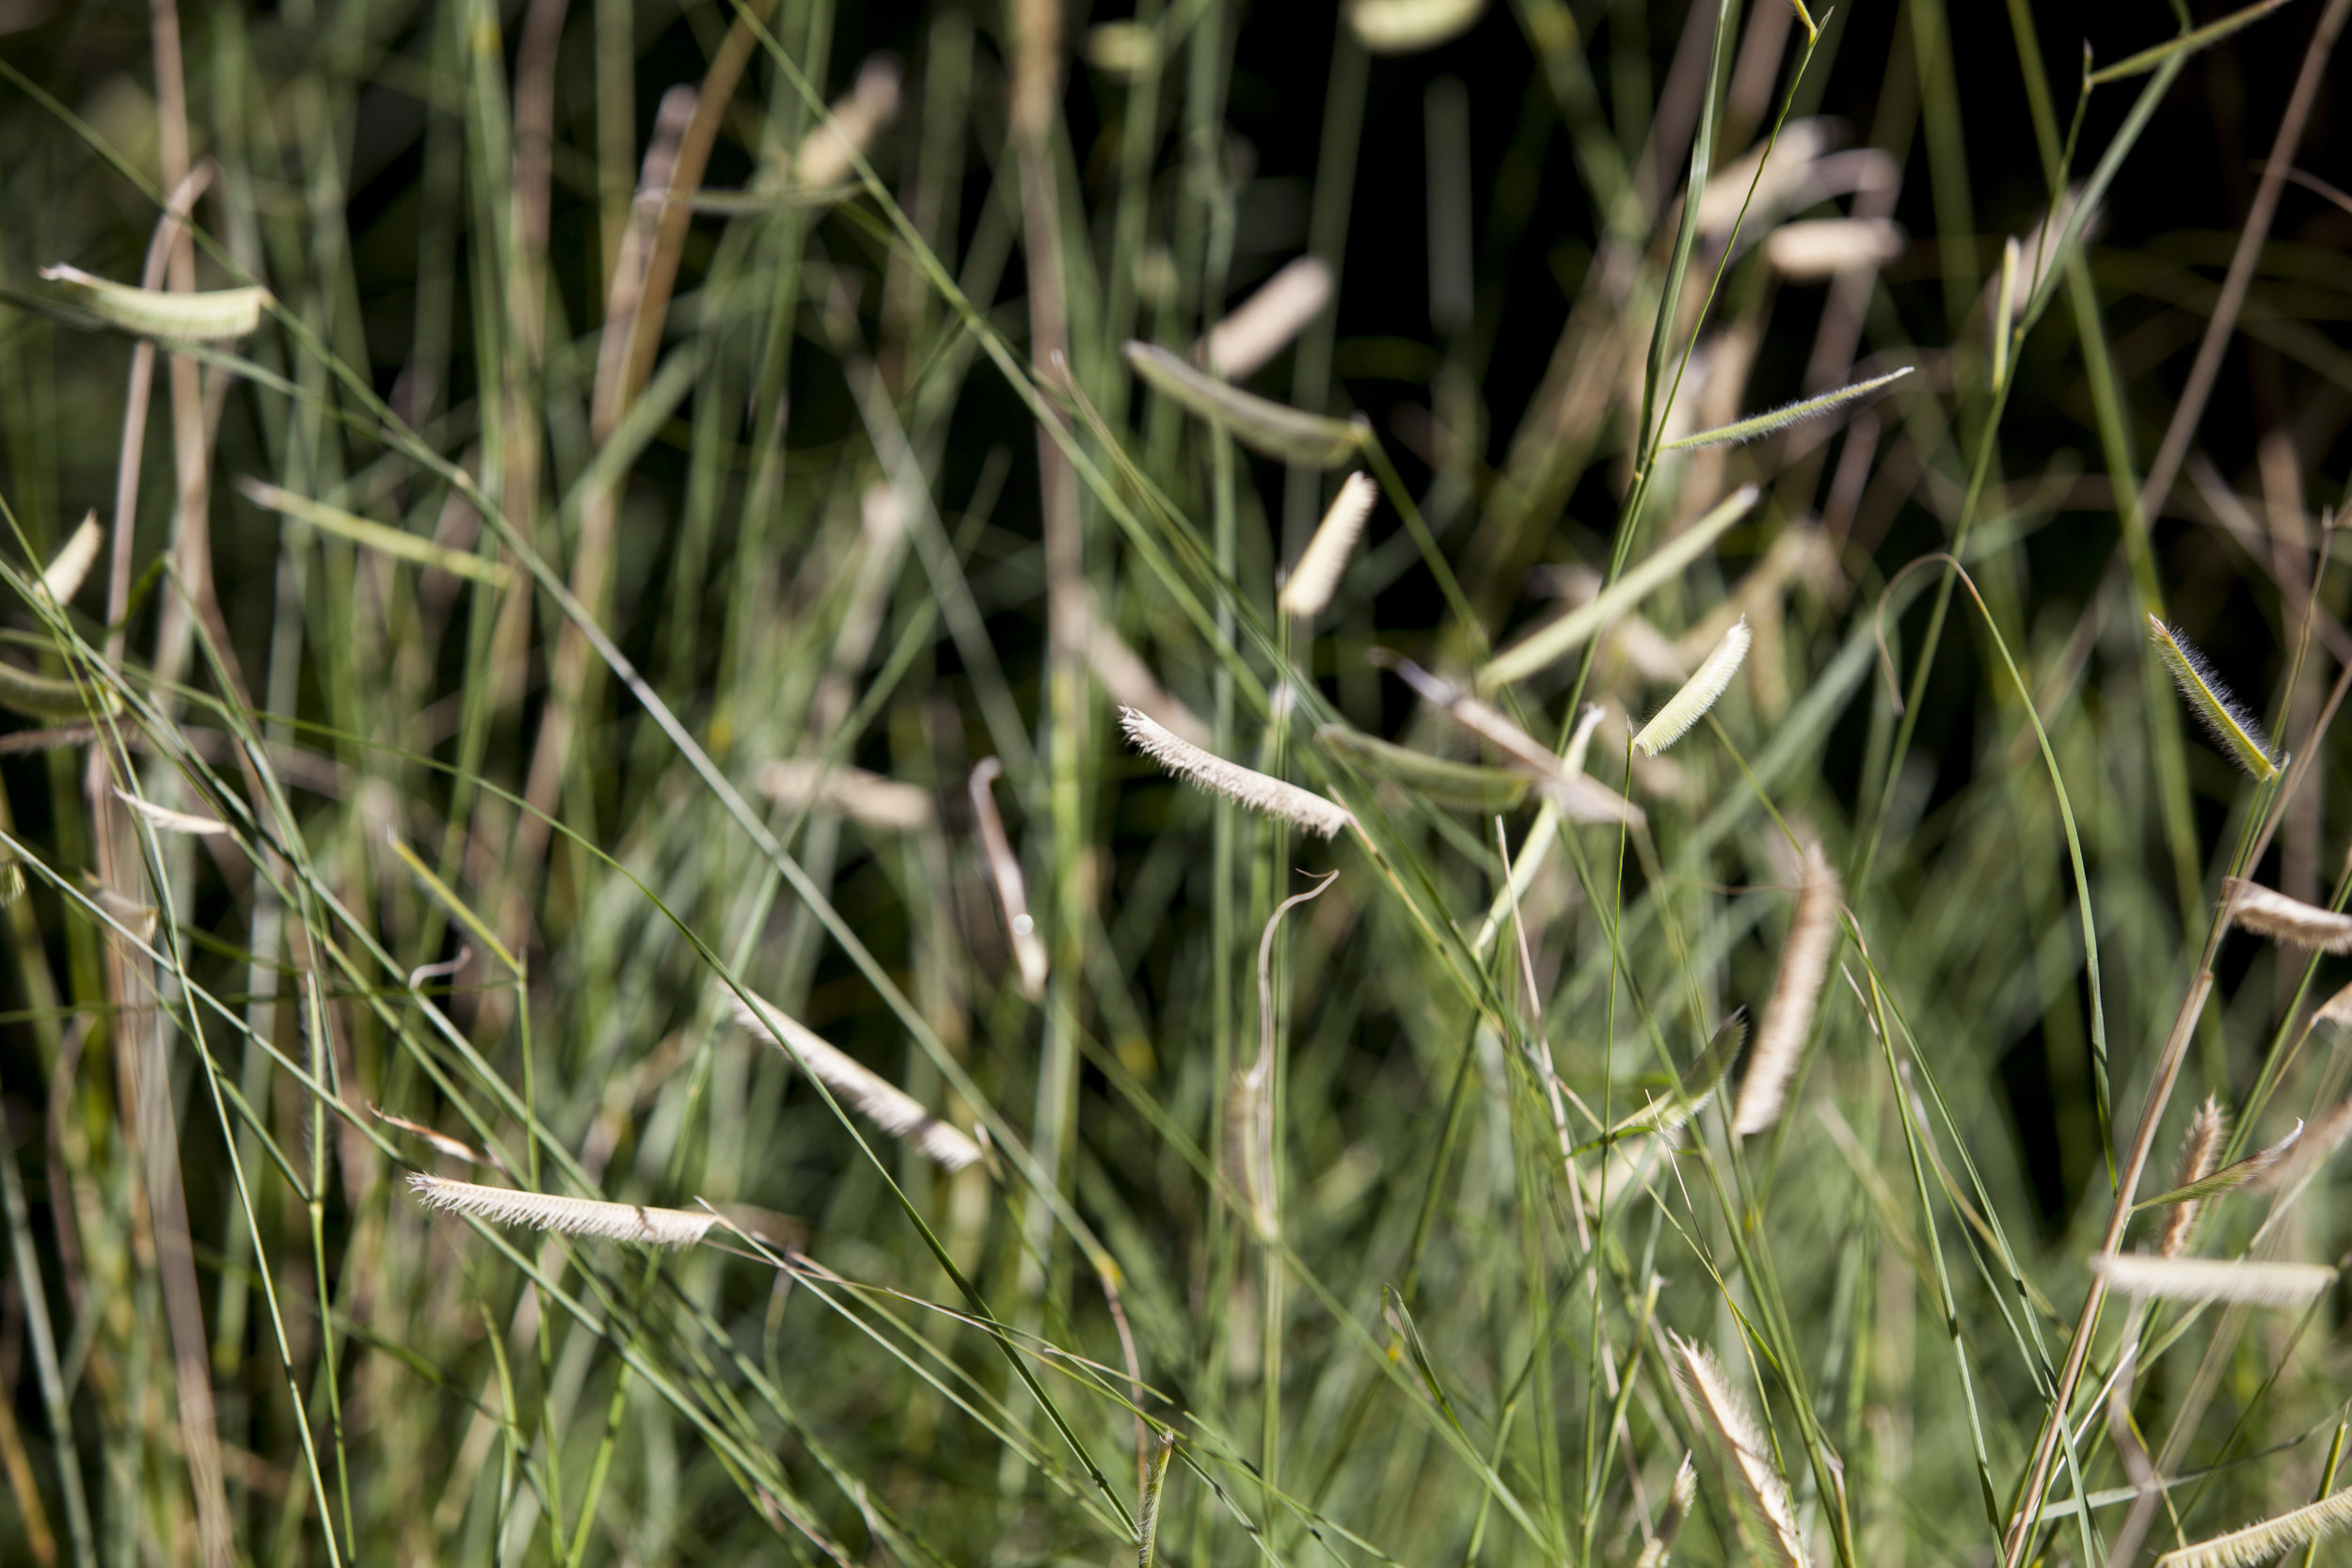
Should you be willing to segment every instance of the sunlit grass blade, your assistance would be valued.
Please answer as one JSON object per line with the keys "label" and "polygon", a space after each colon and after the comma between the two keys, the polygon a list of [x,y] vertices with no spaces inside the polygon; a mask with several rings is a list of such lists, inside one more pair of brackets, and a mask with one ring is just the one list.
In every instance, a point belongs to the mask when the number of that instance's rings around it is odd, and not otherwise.
{"label": "sunlit grass blade", "polygon": [[2114,64],[2090,72],[2085,79],[2087,87],[2102,85],[2152,71],[2174,56],[2200,51],[2258,20],[2285,4],[2287,0],[2260,0],[2255,4],[2129,56]]}
{"label": "sunlit grass blade", "polygon": [[1858,401],[1911,373],[1913,367],[1903,367],[1817,397],[1797,401],[1746,419],[1664,443],[1661,450],[1674,451],[1745,442],[1830,413]]}
{"label": "sunlit grass blade", "polygon": [[1315,467],[1332,467],[1347,461],[1360,450],[1356,428],[1343,421],[1310,413],[1243,391],[1201,372],[1168,351],[1152,344],[1131,341],[1123,350],[1127,362],[1145,383],[1200,419],[1225,431],[1242,444],[1269,456]]}

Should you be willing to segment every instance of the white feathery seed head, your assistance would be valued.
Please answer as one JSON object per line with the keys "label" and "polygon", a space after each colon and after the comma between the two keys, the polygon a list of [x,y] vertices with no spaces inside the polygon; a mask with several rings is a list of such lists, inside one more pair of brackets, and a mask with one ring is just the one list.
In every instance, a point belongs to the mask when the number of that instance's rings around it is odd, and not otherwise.
{"label": "white feathery seed head", "polygon": [[2352,917],[2305,903],[2247,880],[2233,877],[2226,881],[2227,909],[2239,927],[2290,947],[2338,954],[2352,952]]}
{"label": "white feathery seed head", "polygon": [[1735,1110],[1733,1134],[1742,1137],[1769,1129],[1778,1118],[1811,1025],[1823,983],[1836,927],[1840,882],[1818,841],[1806,842],[1797,906]]}
{"label": "white feathery seed head", "polygon": [[1275,357],[1328,305],[1332,295],[1332,276],[1327,263],[1312,255],[1299,257],[1279,270],[1206,334],[1202,357],[1212,370],[1229,380],[1244,380]]}
{"label": "white feathery seed head", "polygon": [[1487,0],[1349,0],[1343,10],[1344,19],[1367,52],[1376,55],[1404,55],[1433,48],[1467,31],[1478,19]]}
{"label": "white feathery seed head", "polygon": [[1710,708],[1727,688],[1749,650],[1753,639],[1744,613],[1724,634],[1692,675],[1634,737],[1632,745],[1645,755],[1654,757],[1678,739]]}
{"label": "white feathery seed head", "polygon": [[911,1141],[928,1157],[952,1172],[979,1160],[980,1148],[961,1131],[931,1116],[921,1103],[764,1000],[756,1009],[730,990],[726,996],[739,1025],[797,1056],[806,1069],[889,1135]]}
{"label": "white feathery seed head", "polygon": [[87,515],[44,571],[40,580],[40,592],[53,605],[61,606],[72,600],[98,557],[104,536],[94,509]]}
{"label": "white feathery seed head", "polygon": [[1329,605],[1348,560],[1376,502],[1379,488],[1370,475],[1359,470],[1347,477],[1310,542],[1291,572],[1278,599],[1281,613],[1298,621],[1311,619]]}
{"label": "white feathery seed head", "polygon": [[[2197,1111],[2185,1138],[2175,1188],[2191,1187],[2212,1174],[2227,1121],[2217,1096],[2209,1096]],[[2185,1250],[2201,1202],[2192,1198],[2171,1207],[2159,1238],[2157,1256],[2171,1259]]]}
{"label": "white feathery seed head", "polygon": [[494,1224],[522,1226],[540,1230],[656,1246],[690,1246],[702,1242],[717,1217],[709,1212],[644,1207],[479,1185],[412,1172],[407,1179],[418,1200],[434,1211],[470,1215]]}
{"label": "white feathery seed head", "polygon": [[2144,1254],[2096,1254],[2089,1260],[2091,1272],[2105,1278],[2113,1289],[2130,1296],[2185,1302],[2223,1302],[2253,1306],[2300,1307],[2329,1287],[2337,1277],[2334,1268],[2313,1264],[2160,1257]]}
{"label": "white feathery seed head", "polygon": [[2181,635],[2152,613],[2148,616],[2151,638],[2183,695],[2219,748],[2258,780],[2268,782],[2278,777],[2279,766],[2257,721],[2224,686],[2201,654]]}
{"label": "white feathery seed head", "polygon": [[1752,1503],[1762,1517],[1784,1568],[1807,1568],[1807,1560],[1788,1485],[1773,1464],[1772,1452],[1751,1408],[1710,1350],[1671,1333],[1669,1337],[1681,1361],[1687,1384],[1714,1424],[1729,1453]]}
{"label": "white feathery seed head", "polygon": [[1137,710],[1122,706],[1120,713],[1122,729],[1130,742],[1169,772],[1253,811],[1287,821],[1299,829],[1329,838],[1354,821],[1351,814],[1332,800],[1286,782],[1246,768],[1178,737]]}
{"label": "white feathery seed head", "polygon": [[2256,1568],[2294,1547],[2321,1540],[2352,1521],[2352,1490],[2345,1490],[2319,1501],[2234,1531],[2166,1553],[2156,1560],[2155,1568]]}

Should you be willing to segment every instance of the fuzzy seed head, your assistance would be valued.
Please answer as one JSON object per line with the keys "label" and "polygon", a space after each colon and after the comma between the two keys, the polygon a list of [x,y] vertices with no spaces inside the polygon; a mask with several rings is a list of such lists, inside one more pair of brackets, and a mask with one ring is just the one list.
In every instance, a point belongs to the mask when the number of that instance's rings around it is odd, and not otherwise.
{"label": "fuzzy seed head", "polygon": [[1695,673],[1634,737],[1633,746],[1645,755],[1654,757],[1678,739],[1715,704],[1735,675],[1751,646],[1752,637],[1744,613],[1724,634]]}
{"label": "fuzzy seed head", "polygon": [[2280,769],[2258,722],[2221,683],[2203,656],[2181,635],[2150,613],[2149,624],[2151,639],[2186,701],[2220,750],[2257,779],[2266,783],[2277,778]]}
{"label": "fuzzy seed head", "polygon": [[1369,474],[1359,471],[1349,474],[1311,539],[1290,574],[1279,595],[1279,607],[1283,614],[1296,620],[1309,620],[1328,607],[1343,571],[1377,499],[1378,486]]}
{"label": "fuzzy seed head", "polygon": [[1232,763],[1178,737],[1136,709],[1120,708],[1120,724],[1130,742],[1169,772],[1213,793],[1222,795],[1248,809],[1289,822],[1299,829],[1329,838],[1354,820],[1350,813],[1327,798]]}

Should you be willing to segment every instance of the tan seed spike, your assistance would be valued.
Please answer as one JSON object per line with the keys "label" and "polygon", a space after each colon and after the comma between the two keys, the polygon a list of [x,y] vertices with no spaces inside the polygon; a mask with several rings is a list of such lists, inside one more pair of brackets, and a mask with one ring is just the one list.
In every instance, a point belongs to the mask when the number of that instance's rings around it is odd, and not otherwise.
{"label": "tan seed spike", "polygon": [[[2185,1140],[2175,1187],[2190,1187],[2212,1173],[2226,1121],[2217,1097],[2209,1096],[2194,1117]],[[2167,1216],[2157,1247],[2158,1257],[2174,1258],[2185,1249],[2201,1203],[2192,1198],[2174,1206]]]}
{"label": "tan seed spike", "polygon": [[2352,1521],[2352,1490],[2346,1490],[2310,1505],[2240,1529],[2167,1553],[2157,1559],[2155,1568],[2256,1568],[2294,1547],[2321,1540]]}
{"label": "tan seed spike", "polygon": [[1047,953],[1027,903],[1025,878],[1006,833],[992,792],[994,780],[1002,773],[1002,762],[993,756],[982,759],[970,773],[967,787],[983,849],[1015,958],[1023,991],[1032,1002],[1042,999],[1049,972]]}
{"label": "tan seed spike", "polygon": [[2186,641],[2151,613],[2149,617],[2150,636],[2183,695],[2219,748],[2260,781],[2276,780],[2280,769],[2258,723],[2218,679],[2204,657]]}
{"label": "tan seed spike", "polygon": [[1806,844],[1798,903],[1735,1113],[1733,1134],[1743,1137],[1769,1129],[1778,1118],[1811,1025],[1825,974],[1836,928],[1840,884],[1818,840]]}
{"label": "tan seed spike", "polygon": [[1278,271],[1206,334],[1202,358],[1217,374],[1229,380],[1244,380],[1275,357],[1328,305],[1333,292],[1330,269],[1319,257],[1302,256]]}
{"label": "tan seed spike", "polygon": [[1248,809],[1286,821],[1302,830],[1330,838],[1355,819],[1344,808],[1320,795],[1240,766],[1181,739],[1135,708],[1120,709],[1121,726],[1130,742],[1168,771],[1206,790],[1224,796]]}
{"label": "tan seed spike", "polygon": [[1696,1501],[1696,1474],[1692,1455],[1686,1452],[1672,1481],[1667,1508],[1655,1532],[1637,1560],[1635,1568],[1666,1568],[1673,1544]]}
{"label": "tan seed spike", "polygon": [[2229,878],[2225,889],[2228,911],[2240,927],[2291,947],[2339,954],[2352,952],[2352,916],[2310,905],[2249,881]]}
{"label": "tan seed spike", "polygon": [[81,587],[99,554],[104,536],[94,509],[87,515],[41,576],[39,589],[51,604],[61,606],[70,603]]}
{"label": "tan seed spike", "polygon": [[1719,1432],[1747,1494],[1765,1525],[1783,1568],[1807,1568],[1807,1560],[1788,1488],[1773,1464],[1771,1451],[1752,1410],[1711,1352],[1691,1341],[1670,1334],[1691,1390]]}
{"label": "tan seed spike", "polygon": [[792,166],[792,186],[801,189],[819,189],[845,183],[856,178],[853,154],[864,155],[898,112],[901,75],[897,64],[884,55],[866,58],[850,94],[832,106],[830,119],[810,129],[798,148]]}
{"label": "tan seed spike", "polygon": [[1479,19],[1486,0],[1349,0],[1343,13],[1348,25],[1367,51],[1376,55],[1403,55],[1429,50],[1467,31]]}
{"label": "tan seed spike", "polygon": [[534,1229],[657,1246],[690,1246],[702,1241],[717,1218],[710,1212],[650,1208],[466,1183],[412,1171],[407,1180],[418,1199],[430,1210],[471,1215],[494,1224],[524,1226]]}
{"label": "tan seed spike", "polygon": [[1310,620],[1328,607],[1343,571],[1377,499],[1378,485],[1368,474],[1359,471],[1349,475],[1285,582],[1278,602],[1282,614],[1297,620]]}
{"label": "tan seed spike", "polygon": [[935,814],[930,790],[845,764],[829,765],[819,758],[781,758],[763,763],[755,776],[758,788],[778,804],[791,810],[818,805],[877,829],[905,832],[929,827]]}
{"label": "tan seed spike", "polygon": [[2329,1287],[2337,1277],[2335,1270],[2325,1265],[2157,1257],[2142,1254],[2101,1254],[2092,1256],[2089,1266],[2116,1291],[2128,1295],[2185,1302],[2224,1302],[2253,1306],[2300,1307]]}
{"label": "tan seed spike", "polygon": [[1751,645],[1752,636],[1743,614],[1724,634],[1692,675],[1634,737],[1632,745],[1645,755],[1655,757],[1685,734],[1715,704],[1737,673]]}
{"label": "tan seed spike", "polygon": [[766,1038],[797,1056],[808,1071],[891,1136],[912,1141],[927,1156],[952,1172],[979,1160],[979,1146],[956,1128],[934,1117],[916,1101],[766,1001],[756,1010],[731,990],[727,997],[738,1023],[747,1031]]}

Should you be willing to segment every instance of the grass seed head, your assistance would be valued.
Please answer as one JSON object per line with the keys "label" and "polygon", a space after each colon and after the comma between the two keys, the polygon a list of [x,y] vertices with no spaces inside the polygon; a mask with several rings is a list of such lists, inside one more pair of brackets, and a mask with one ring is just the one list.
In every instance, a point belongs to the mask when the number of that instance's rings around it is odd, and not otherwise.
{"label": "grass seed head", "polygon": [[1632,745],[1645,755],[1655,757],[1690,730],[1722,695],[1740,668],[1753,641],[1744,614],[1724,634],[1692,675],[1634,737]]}
{"label": "grass seed head", "polygon": [[1304,255],[1278,271],[1206,334],[1201,355],[1208,367],[1229,381],[1244,380],[1273,359],[1331,302],[1332,279],[1329,266],[1317,257]]}
{"label": "grass seed head", "polygon": [[2243,1528],[2167,1553],[2158,1558],[2154,1568],[2254,1568],[2298,1545],[2319,1541],[2352,1522],[2352,1490],[2346,1490],[2307,1506]]}
{"label": "grass seed head", "polygon": [[[2193,1118],[2184,1143],[2175,1186],[2179,1188],[2190,1187],[2213,1172],[2226,1121],[2218,1098],[2209,1095]],[[2171,1207],[2158,1241],[2158,1257],[2177,1257],[2185,1247],[2201,1202],[2191,1198]]]}
{"label": "grass seed head", "polygon": [[2227,911],[2240,927],[2290,947],[2338,954],[2352,952],[2352,916],[2305,903],[2247,880],[2232,877],[2224,885]]}
{"label": "grass seed head", "polygon": [[1734,1115],[1733,1134],[1742,1137],[1766,1130],[1778,1119],[1808,1034],[1823,983],[1836,927],[1840,882],[1818,840],[1805,844],[1798,902]]}
{"label": "grass seed head", "polygon": [[1303,831],[1330,838],[1354,819],[1344,808],[1320,795],[1231,762],[1178,737],[1135,708],[1120,708],[1120,723],[1129,741],[1168,771],[1213,793],[1222,795],[1248,809],[1289,822]]}
{"label": "grass seed head", "polygon": [[1283,614],[1296,620],[1310,620],[1327,608],[1378,496],[1378,486],[1369,474],[1358,470],[1347,477],[1310,542],[1291,572],[1279,594],[1279,607]]}
{"label": "grass seed head", "polygon": [[1728,1451],[1743,1487],[1764,1524],[1783,1568],[1807,1568],[1807,1560],[1788,1488],[1773,1463],[1771,1449],[1749,1404],[1710,1351],[1677,1335],[1668,1335],[1681,1362],[1686,1384],[1715,1427]]}
{"label": "grass seed head", "polygon": [[2221,683],[2202,655],[2175,631],[2151,613],[2149,617],[2150,636],[2185,698],[2219,748],[2257,779],[2267,783],[2278,776],[2279,767],[2256,720]]}
{"label": "grass seed head", "polygon": [[979,1146],[958,1129],[933,1117],[920,1102],[764,1000],[756,1009],[730,990],[726,997],[739,1025],[795,1055],[806,1069],[889,1135],[912,1142],[928,1157],[952,1172],[979,1159]]}
{"label": "grass seed head", "polygon": [[2091,1272],[2106,1278],[2112,1289],[2131,1296],[2184,1302],[2223,1302],[2253,1306],[2294,1307],[2303,1305],[2334,1283],[2337,1271],[2324,1265],[2227,1259],[2168,1258],[2143,1254],[2098,1254],[2090,1259]]}
{"label": "grass seed head", "polygon": [[423,1206],[437,1212],[469,1214],[493,1224],[521,1226],[539,1230],[655,1246],[691,1246],[702,1241],[717,1218],[710,1212],[653,1208],[479,1185],[412,1172],[407,1179],[413,1193]]}

